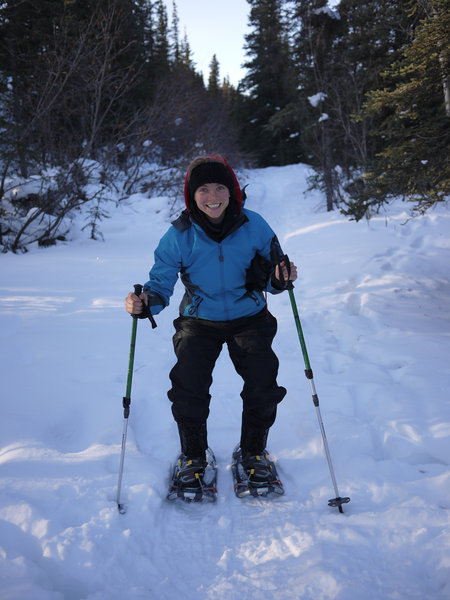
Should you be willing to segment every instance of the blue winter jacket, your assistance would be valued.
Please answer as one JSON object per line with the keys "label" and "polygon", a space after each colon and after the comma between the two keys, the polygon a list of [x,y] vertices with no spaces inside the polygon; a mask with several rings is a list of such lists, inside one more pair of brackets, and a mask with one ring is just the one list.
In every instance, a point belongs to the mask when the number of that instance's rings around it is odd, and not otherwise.
{"label": "blue winter jacket", "polygon": [[[246,286],[247,273],[256,254],[269,264],[273,265],[274,247],[279,247],[275,234],[265,220],[257,213],[246,209],[242,209],[245,218],[243,223],[220,242],[213,241],[197,223],[189,220],[182,226],[175,222],[161,239],[154,254],[155,262],[149,274],[150,278],[144,287],[144,292],[150,295],[150,309],[153,314],[158,314],[168,303],[179,275],[185,287],[185,293],[180,306],[180,315],[215,321],[227,321],[253,315],[261,311],[266,304],[262,290],[247,291]],[[268,275],[266,286],[267,292],[276,293],[282,291],[273,286]]]}

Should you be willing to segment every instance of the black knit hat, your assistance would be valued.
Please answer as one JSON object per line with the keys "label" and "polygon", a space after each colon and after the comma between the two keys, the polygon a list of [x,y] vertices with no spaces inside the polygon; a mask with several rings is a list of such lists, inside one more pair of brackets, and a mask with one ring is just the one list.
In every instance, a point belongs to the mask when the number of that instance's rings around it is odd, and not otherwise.
{"label": "black knit hat", "polygon": [[189,201],[189,205],[192,206],[195,192],[198,188],[206,183],[220,183],[224,185],[230,190],[230,194],[234,197],[236,196],[235,189],[235,182],[231,173],[227,166],[220,162],[204,162],[196,166],[192,171],[187,182],[187,189]]}
{"label": "black knit hat", "polygon": [[190,174],[187,183],[187,191],[189,203],[189,206],[193,207],[194,195],[196,190],[201,186],[207,183],[219,183],[225,185],[229,190],[232,197],[235,197],[235,181],[229,168],[224,164],[220,162],[205,162],[197,165]]}

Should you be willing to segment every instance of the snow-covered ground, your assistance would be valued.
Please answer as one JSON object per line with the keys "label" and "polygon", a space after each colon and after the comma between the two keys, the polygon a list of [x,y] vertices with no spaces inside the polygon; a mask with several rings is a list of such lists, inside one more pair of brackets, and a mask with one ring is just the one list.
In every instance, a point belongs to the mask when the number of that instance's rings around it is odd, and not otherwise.
{"label": "snow-covered ground", "polygon": [[352,497],[343,514],[328,506],[333,490],[288,295],[269,297],[270,308],[280,322],[275,348],[280,360],[279,382],[289,389],[269,438],[269,448],[277,461],[286,492],[278,501],[239,500],[233,494],[229,461],[240,431],[240,381],[224,348],[215,370],[209,440],[220,464],[217,504],[173,506],[164,501],[170,464],[178,452],[177,434],[166,395],[174,357],[171,344],[172,328],[182,290],[178,283],[172,303],[158,318],[158,328],[139,320],[122,494],[129,512],[120,516],[115,503],[123,421],[122,400],[126,387],[131,321],[122,304],[133,283],[146,281],[155,245],[170,223],[167,199],[138,196],[117,208],[103,227],[105,242],[94,242],[81,235],[70,243],[0,258],[0,356],[2,391],[0,422],[0,596],[2,600],[270,600],[442,600],[450,598],[450,301],[450,212],[445,206],[407,222],[406,206],[400,203],[368,222],[352,223],[338,213],[326,213],[318,193],[304,195],[306,167],[299,165],[241,173],[242,183],[249,182],[247,206],[262,213],[276,231],[284,248],[301,270],[295,291],[340,493]]}

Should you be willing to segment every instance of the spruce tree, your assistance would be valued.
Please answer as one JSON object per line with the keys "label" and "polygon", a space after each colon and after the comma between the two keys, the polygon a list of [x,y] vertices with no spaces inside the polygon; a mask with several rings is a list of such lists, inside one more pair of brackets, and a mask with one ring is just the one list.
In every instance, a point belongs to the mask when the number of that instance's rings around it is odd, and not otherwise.
{"label": "spruce tree", "polygon": [[410,40],[404,47],[400,58],[385,71],[382,84],[378,90],[369,93],[366,108],[367,115],[380,118],[376,134],[384,140],[383,146],[377,154],[365,176],[367,187],[366,194],[356,199],[349,212],[357,218],[368,208],[381,206],[397,195],[412,203],[413,212],[424,212],[438,202],[445,201],[450,193],[450,164],[448,152],[450,145],[450,117],[446,100],[446,86],[450,72],[449,38],[450,24],[450,13],[447,0],[434,0],[425,3],[415,0],[410,3],[409,17],[411,21],[419,19]]}
{"label": "spruce tree", "polygon": [[326,195],[327,209],[331,211],[337,201],[335,174],[336,161],[334,139],[335,122],[332,117],[330,98],[333,86],[333,47],[340,28],[340,18],[338,13],[327,8],[325,0],[311,0],[297,3],[294,15],[298,27],[294,37],[295,56],[298,68],[299,95],[297,109],[299,114],[298,129],[303,146],[311,164],[316,168],[320,184]]}
{"label": "spruce tree", "polygon": [[340,29],[333,45],[332,53],[331,82],[329,97],[330,115],[335,122],[334,141],[336,148],[335,160],[351,180],[351,171],[365,166],[379,148],[381,140],[375,136],[369,135],[376,125],[376,119],[361,115],[366,94],[380,85],[381,74],[396,56],[408,37],[408,23],[400,2],[396,0],[386,0],[382,3],[377,0],[362,0],[356,3],[351,0],[341,0],[338,8],[340,17]]}
{"label": "spruce tree", "polygon": [[220,67],[219,63],[215,54],[214,54],[212,58],[209,66],[210,70],[208,80],[208,91],[212,94],[218,95],[220,88],[220,82],[219,78],[220,74]]}
{"label": "spruce tree", "polygon": [[156,23],[154,43],[154,51],[152,59],[152,63],[156,77],[159,78],[167,74],[169,70],[169,32],[167,12],[166,8],[162,0],[158,0],[156,4]]}
{"label": "spruce tree", "polygon": [[181,60],[180,38],[179,33],[179,22],[178,11],[177,6],[175,0],[173,0],[172,7],[171,32],[171,54],[172,62],[176,65],[180,64]]}
{"label": "spruce tree", "polygon": [[407,35],[407,23],[399,0],[387,0],[381,4],[378,0],[362,0],[356,3],[352,0],[343,0],[331,11],[324,0],[303,0],[295,3],[293,19],[295,58],[298,71],[299,98],[293,114],[298,116],[300,138],[309,163],[313,165],[317,174],[313,184],[326,192],[328,210],[351,194],[359,194],[365,186],[361,173],[382,143],[381,138],[369,135],[373,129],[376,117],[361,114],[367,92],[379,85],[381,73],[397,54]]}
{"label": "spruce tree", "polygon": [[183,38],[181,42],[181,58],[182,64],[190,70],[194,70],[195,66],[192,57],[192,53],[188,38],[185,31]]}
{"label": "spruce tree", "polygon": [[291,158],[287,150],[286,142],[289,138],[290,131],[283,127],[271,127],[271,123],[282,109],[293,100],[295,92],[292,65],[289,46],[282,16],[282,0],[248,0],[251,7],[249,21],[252,31],[246,35],[246,50],[247,60],[244,64],[247,74],[240,85],[240,90],[246,94],[242,96],[238,112],[241,131],[241,141],[244,149],[257,157],[258,164],[262,166],[287,164]]}
{"label": "spruce tree", "polygon": [[47,65],[45,51],[52,52],[54,46],[53,31],[60,21],[63,11],[61,2],[54,0],[44,0],[39,4],[26,0],[19,2],[15,0],[6,0],[2,5],[0,16],[0,71],[3,84],[1,101],[4,107],[1,114],[2,123],[1,158],[5,166],[12,164],[17,167],[24,178],[28,175],[30,161],[38,159],[39,155],[32,129],[32,125],[38,117],[35,110],[37,93],[42,79],[47,80]]}

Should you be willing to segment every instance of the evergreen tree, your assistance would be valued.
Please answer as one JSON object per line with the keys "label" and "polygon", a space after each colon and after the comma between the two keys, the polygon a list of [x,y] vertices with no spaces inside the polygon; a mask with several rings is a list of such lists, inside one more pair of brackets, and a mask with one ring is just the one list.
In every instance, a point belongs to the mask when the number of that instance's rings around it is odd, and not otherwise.
{"label": "evergreen tree", "polygon": [[93,158],[100,148],[113,144],[124,125],[130,121],[148,96],[147,79],[142,75],[145,62],[145,24],[147,5],[145,0],[101,0],[97,2],[46,0],[39,3],[26,0],[22,2],[10,2],[0,14],[0,73],[11,84],[4,88],[3,100],[8,109],[3,114],[8,135],[4,135],[0,143],[4,168],[17,164],[23,176],[27,175],[28,168],[34,162],[71,160],[82,153]]}
{"label": "evergreen tree", "polygon": [[350,194],[359,193],[365,186],[360,174],[381,143],[381,138],[368,135],[374,126],[375,116],[361,115],[366,93],[379,85],[381,73],[395,56],[408,34],[408,28],[401,2],[397,0],[387,0],[381,4],[378,0],[362,0],[356,4],[353,0],[342,0],[336,9],[330,10],[324,0],[303,0],[296,3],[293,16],[295,57],[298,70],[299,92],[298,104],[291,113],[298,116],[300,139],[309,163],[315,167],[317,175],[315,184],[326,192],[328,210],[342,200],[342,187]]}
{"label": "evergreen tree", "polygon": [[299,28],[295,36],[295,50],[299,72],[299,86],[300,91],[299,106],[301,112],[299,132],[305,149],[309,153],[311,163],[318,171],[322,186],[325,192],[328,210],[332,210],[337,201],[335,175],[336,160],[335,153],[335,146],[333,142],[335,123],[331,115],[330,97],[333,84],[333,47],[340,28],[340,17],[338,13],[327,8],[325,0],[313,0],[298,3],[295,14]]}
{"label": "evergreen tree", "polygon": [[289,46],[282,17],[282,0],[248,0],[251,7],[249,21],[252,32],[246,35],[246,47],[247,60],[244,64],[248,73],[239,87],[245,94],[241,99],[238,109],[242,145],[245,150],[256,155],[259,165],[287,164],[292,158],[289,154],[286,143],[291,133],[287,127],[273,127],[273,121],[282,109],[293,100],[295,92],[292,65]]}
{"label": "evergreen tree", "polygon": [[332,49],[332,60],[329,95],[330,115],[335,122],[334,140],[336,161],[349,177],[352,169],[357,169],[367,164],[376,151],[380,141],[377,137],[368,135],[375,125],[374,120],[362,116],[362,109],[366,94],[380,85],[381,74],[397,55],[408,35],[408,23],[401,3],[396,0],[386,0],[382,3],[377,0],[366,0],[356,3],[351,0],[341,0],[338,8],[340,17],[340,28]]}
{"label": "evergreen tree", "polygon": [[186,32],[185,31],[181,44],[181,60],[183,65],[187,68],[191,70],[195,69],[194,63],[192,59],[192,53]]}
{"label": "evergreen tree", "polygon": [[154,51],[152,59],[152,62],[156,77],[159,78],[167,74],[169,70],[169,41],[168,37],[169,33],[167,11],[163,2],[163,0],[159,0],[156,4],[156,25],[154,43]]}
{"label": "evergreen tree", "polygon": [[137,103],[138,107],[144,106],[153,95],[156,83],[156,76],[152,67],[152,60],[154,55],[155,39],[155,29],[153,4],[147,0],[134,0],[135,7],[133,11],[134,19],[134,36],[136,48],[136,52],[139,57],[136,66],[138,70],[136,89],[131,100]]}
{"label": "evergreen tree", "polygon": [[412,202],[415,211],[424,212],[437,202],[444,201],[450,193],[450,162],[448,158],[448,150],[450,146],[450,117],[447,112],[446,89],[450,72],[449,38],[450,24],[450,13],[447,0],[436,0],[425,2],[413,0],[411,4],[410,19],[420,18],[409,43],[404,46],[401,58],[393,63],[384,74],[383,87],[369,94],[366,109],[368,115],[378,115],[381,120],[376,134],[384,138],[383,147],[374,160],[371,169],[366,173],[367,191],[350,206],[349,213],[359,219],[368,207],[377,207],[398,195]]}
{"label": "evergreen tree", "polygon": [[144,26],[144,51],[143,55],[144,59],[141,74],[141,85],[145,95],[143,101],[144,106],[149,104],[154,97],[160,80],[168,75],[170,69],[169,50],[170,50],[168,24],[166,9],[162,2],[151,2],[148,0],[142,0],[145,8],[142,14]]}
{"label": "evergreen tree", "polygon": [[179,35],[179,20],[177,6],[175,0],[173,0],[172,9],[171,32],[171,41],[172,39],[171,48],[171,52],[172,62],[176,65],[181,64],[181,53]]}
{"label": "evergreen tree", "polygon": [[39,158],[32,130],[32,124],[38,118],[33,93],[43,78],[47,79],[45,71],[47,67],[44,52],[46,48],[51,52],[53,47],[53,33],[61,18],[63,5],[56,0],[43,0],[39,5],[30,1],[17,2],[13,0],[3,1],[0,16],[0,70],[2,83],[2,130],[1,157],[6,169],[10,164],[18,167],[22,176],[27,177],[30,160]]}
{"label": "evergreen tree", "polygon": [[217,95],[220,89],[220,80],[219,82],[220,68],[219,63],[215,54],[214,54],[211,60],[209,67],[210,69],[208,81],[208,90],[211,94],[215,94]]}

